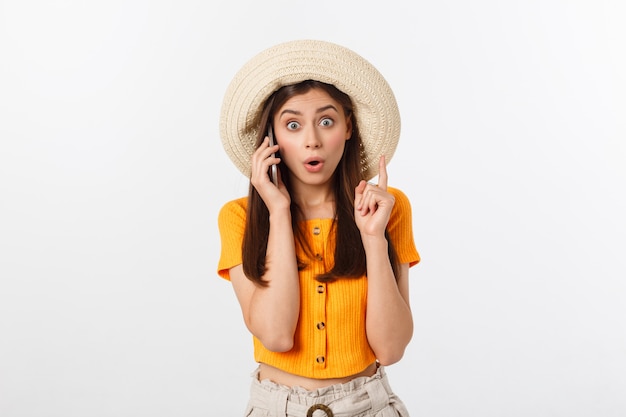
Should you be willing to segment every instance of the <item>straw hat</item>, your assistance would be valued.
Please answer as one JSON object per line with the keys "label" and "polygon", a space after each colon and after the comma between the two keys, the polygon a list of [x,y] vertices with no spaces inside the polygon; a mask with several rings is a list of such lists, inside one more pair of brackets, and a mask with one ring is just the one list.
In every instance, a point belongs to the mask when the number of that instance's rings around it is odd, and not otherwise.
{"label": "straw hat", "polygon": [[351,97],[363,145],[362,155],[365,179],[370,179],[378,174],[378,162],[381,155],[385,155],[387,163],[391,158],[398,144],[400,132],[400,115],[394,95],[386,80],[372,64],[353,51],[337,44],[315,40],[297,40],[276,45],[261,52],[245,64],[234,77],[227,89],[223,100],[220,121],[220,135],[226,153],[241,172],[249,178],[251,159],[255,146],[262,106],[272,93],[282,87],[310,79],[332,84]]}

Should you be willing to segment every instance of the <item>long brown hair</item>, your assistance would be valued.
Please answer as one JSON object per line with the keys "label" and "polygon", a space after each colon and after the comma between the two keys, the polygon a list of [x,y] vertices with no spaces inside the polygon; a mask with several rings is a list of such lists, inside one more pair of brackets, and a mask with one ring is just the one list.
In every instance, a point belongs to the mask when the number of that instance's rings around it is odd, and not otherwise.
{"label": "long brown hair", "polygon": [[[256,147],[260,146],[266,135],[274,114],[287,100],[294,96],[304,94],[313,89],[320,89],[327,93],[336,101],[342,105],[344,112],[352,120],[352,136],[346,143],[343,155],[333,175],[333,189],[335,200],[335,216],[333,222],[333,229],[336,234],[334,254],[335,263],[331,270],[316,277],[319,281],[330,282],[340,278],[359,278],[366,274],[366,258],[359,230],[354,219],[354,190],[363,178],[362,159],[362,142],[359,132],[350,97],[332,85],[312,80],[308,80],[292,85],[284,86],[272,94],[265,103],[259,123],[263,128],[258,131]],[[262,278],[266,271],[265,259],[269,232],[269,212],[264,202],[254,187],[250,184],[249,191],[246,223],[242,251],[244,273],[251,280],[261,285],[268,285]],[[302,229],[298,226],[303,217],[302,212],[292,199],[291,208],[292,225],[295,238],[310,259],[313,255]],[[385,233],[388,243],[389,257],[394,274],[398,277],[399,265],[396,253],[387,233]],[[278,164],[281,179],[289,191],[290,173],[285,164]],[[307,259],[298,259],[299,268],[304,269],[307,265]]]}

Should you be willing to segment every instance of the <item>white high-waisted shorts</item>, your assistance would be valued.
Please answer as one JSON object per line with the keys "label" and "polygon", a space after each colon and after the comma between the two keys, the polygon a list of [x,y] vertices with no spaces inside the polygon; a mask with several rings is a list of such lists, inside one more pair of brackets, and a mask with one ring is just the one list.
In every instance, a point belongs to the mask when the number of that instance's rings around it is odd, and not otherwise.
{"label": "white high-waisted shorts", "polygon": [[358,377],[347,383],[334,385],[311,391],[298,387],[288,387],[277,384],[269,380],[259,381],[259,369],[252,374],[251,394],[244,417],[251,417],[409,417],[408,411],[403,403],[391,390],[384,368],[380,366],[375,375],[368,377]]}

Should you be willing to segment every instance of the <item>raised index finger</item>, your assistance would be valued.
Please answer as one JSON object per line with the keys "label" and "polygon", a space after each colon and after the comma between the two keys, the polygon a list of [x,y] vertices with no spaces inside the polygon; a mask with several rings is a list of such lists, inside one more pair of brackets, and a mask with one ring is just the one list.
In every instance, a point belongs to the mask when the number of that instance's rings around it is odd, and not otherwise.
{"label": "raised index finger", "polygon": [[379,168],[378,187],[386,191],[387,190],[388,176],[386,168],[386,164],[385,157],[383,154],[380,158],[379,163]]}

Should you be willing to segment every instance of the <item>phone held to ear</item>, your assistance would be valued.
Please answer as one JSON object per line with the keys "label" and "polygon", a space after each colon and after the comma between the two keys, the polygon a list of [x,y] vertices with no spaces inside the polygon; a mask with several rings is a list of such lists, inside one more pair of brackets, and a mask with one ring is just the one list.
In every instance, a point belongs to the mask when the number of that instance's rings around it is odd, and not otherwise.
{"label": "phone held to ear", "polygon": [[[270,167],[269,174],[270,179],[274,184],[274,185],[278,186],[278,182],[277,169],[276,164],[272,164]],[[272,126],[270,125],[268,129],[269,145],[271,147],[275,146],[275,142],[273,134]],[[275,157],[275,153],[272,153],[271,157]]]}

